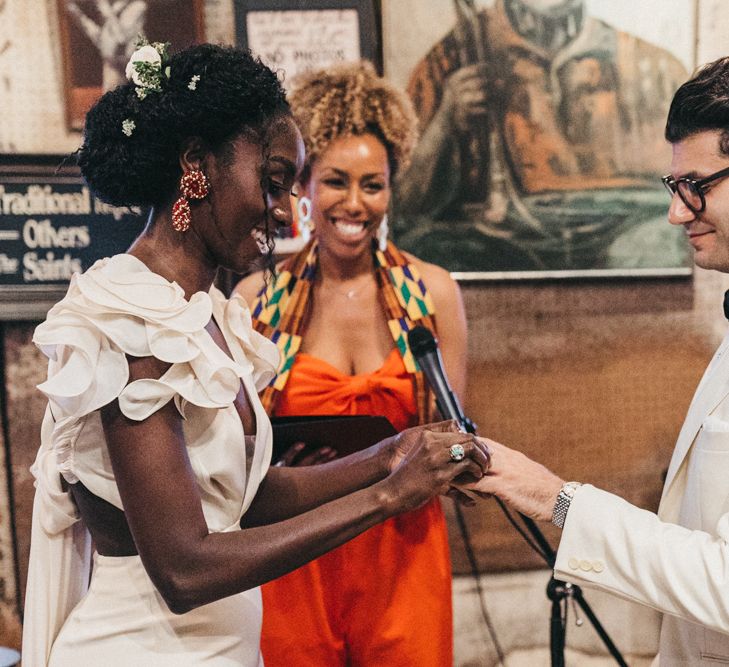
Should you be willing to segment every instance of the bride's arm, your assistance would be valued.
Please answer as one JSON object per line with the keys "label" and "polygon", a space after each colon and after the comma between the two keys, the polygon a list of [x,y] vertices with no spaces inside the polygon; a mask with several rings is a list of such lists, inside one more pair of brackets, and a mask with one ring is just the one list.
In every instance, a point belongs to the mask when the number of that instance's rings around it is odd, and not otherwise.
{"label": "bride's arm", "polygon": [[[485,456],[470,440],[465,444],[468,457],[461,463],[450,462],[448,449],[451,444],[464,441],[464,434],[435,432],[424,429],[417,431],[415,442],[400,465],[387,477],[371,485],[333,500],[285,521],[226,533],[210,533],[203,513],[198,489],[188,456],[182,428],[182,418],[171,401],[143,421],[134,421],[124,416],[115,400],[101,410],[110,458],[129,527],[145,568],[172,611],[182,613],[198,606],[254,587],[284,574],[352,538],[389,516],[418,507],[435,494],[445,492],[454,477],[469,471],[477,475],[486,467]],[[321,484],[318,492],[325,495],[335,489],[334,495],[343,489],[344,472],[332,476],[328,485]],[[382,475],[380,464],[364,463],[359,484]],[[146,366],[145,360],[129,365],[133,375]],[[311,503],[315,503],[315,489],[311,486]],[[146,376],[155,376],[148,367]]]}
{"label": "bride's arm", "polygon": [[[459,433],[455,422],[447,421],[410,429],[359,452],[321,465],[297,467],[271,467],[241,523],[242,527],[252,527],[284,520],[315,508],[322,504],[371,485],[387,477],[405,455],[417,442],[423,429],[448,433]],[[474,445],[480,447],[479,441],[473,440]],[[470,436],[463,436],[463,440],[471,440]],[[486,459],[477,455],[483,463]],[[486,451],[485,446],[481,446],[482,452]]]}

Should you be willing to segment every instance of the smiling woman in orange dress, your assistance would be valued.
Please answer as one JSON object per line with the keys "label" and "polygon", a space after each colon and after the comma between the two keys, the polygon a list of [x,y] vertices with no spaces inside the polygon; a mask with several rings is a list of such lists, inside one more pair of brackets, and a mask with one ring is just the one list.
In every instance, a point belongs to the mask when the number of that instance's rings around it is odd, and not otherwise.
{"label": "smiling woman in orange dress", "polygon": [[[398,430],[432,419],[432,399],[406,345],[406,331],[421,324],[437,332],[447,372],[456,393],[462,393],[465,384],[466,342],[465,314],[458,286],[445,270],[400,251],[387,238],[387,215],[393,180],[407,162],[415,140],[416,121],[407,97],[375,73],[369,63],[356,63],[305,75],[289,97],[308,152],[300,183],[299,213],[304,222],[310,217],[315,237],[301,252],[285,261],[266,285],[261,272],[247,277],[235,289],[251,303],[255,328],[276,340],[282,353],[278,376],[261,396],[269,414],[384,414]],[[263,587],[264,607],[262,650],[268,667],[372,666],[450,667],[452,663],[451,571],[445,521],[438,499],[370,530],[348,544]],[[278,464],[305,465],[327,460],[336,454],[328,447],[308,454],[295,446]]]}

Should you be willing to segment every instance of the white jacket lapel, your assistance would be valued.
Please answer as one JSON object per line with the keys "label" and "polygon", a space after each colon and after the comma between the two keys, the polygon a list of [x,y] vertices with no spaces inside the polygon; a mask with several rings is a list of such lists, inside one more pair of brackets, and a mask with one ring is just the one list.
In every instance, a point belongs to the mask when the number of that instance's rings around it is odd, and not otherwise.
{"label": "white jacket lapel", "polygon": [[702,424],[705,419],[729,393],[729,333],[725,337],[706,370],[698,386],[677,441],[669,467],[664,487],[663,498],[667,496],[670,487],[682,463],[689,451]]}

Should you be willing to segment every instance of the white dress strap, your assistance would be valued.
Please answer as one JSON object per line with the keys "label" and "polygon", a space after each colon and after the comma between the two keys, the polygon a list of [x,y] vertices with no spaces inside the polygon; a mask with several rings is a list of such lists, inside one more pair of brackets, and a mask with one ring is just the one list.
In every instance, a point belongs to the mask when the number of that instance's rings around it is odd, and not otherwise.
{"label": "white dress strap", "polygon": [[24,667],[45,667],[55,638],[68,615],[86,592],[89,575],[91,544],[90,536],[85,526],[80,522],[75,505],[67,492],[62,489],[55,453],[51,447],[54,422],[47,407],[43,422],[40,449],[31,470],[35,478],[36,491],[33,506],[30,555],[25,600],[25,614],[23,628],[22,658]]}

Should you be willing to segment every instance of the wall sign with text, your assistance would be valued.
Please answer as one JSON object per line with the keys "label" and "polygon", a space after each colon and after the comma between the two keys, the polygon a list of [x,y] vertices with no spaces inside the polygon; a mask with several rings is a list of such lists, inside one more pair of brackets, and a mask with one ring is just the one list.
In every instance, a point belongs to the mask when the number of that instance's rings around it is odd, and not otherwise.
{"label": "wall sign with text", "polygon": [[364,58],[370,60],[379,66],[379,41],[372,2],[368,0],[235,0],[236,28],[237,45],[249,48],[273,69],[282,73],[287,87],[295,76],[307,70],[323,68],[341,62],[349,62]]}
{"label": "wall sign with text", "polygon": [[14,156],[5,158],[0,165],[0,320],[43,318],[48,307],[63,297],[72,274],[86,270],[98,259],[124,251],[142,230],[144,217],[125,208],[112,207],[94,198],[75,167],[55,168],[62,159],[54,156]]}

